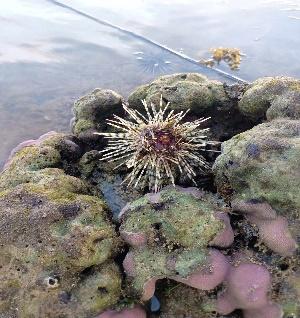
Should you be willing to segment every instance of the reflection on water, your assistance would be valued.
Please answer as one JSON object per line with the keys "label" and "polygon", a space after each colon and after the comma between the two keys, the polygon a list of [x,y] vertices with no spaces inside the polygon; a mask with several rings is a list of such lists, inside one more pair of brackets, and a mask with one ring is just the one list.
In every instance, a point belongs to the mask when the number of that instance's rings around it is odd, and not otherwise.
{"label": "reflection on water", "polygon": [[167,52],[159,50],[156,50],[156,52],[154,51],[143,52],[143,51],[134,52],[133,54],[135,55],[142,72],[144,72],[152,74],[157,76],[168,73],[172,73],[172,69],[174,69],[174,62],[170,61],[173,60],[173,56],[171,56]]}
{"label": "reflection on water", "polygon": [[[206,73],[210,77],[225,80],[220,75],[211,70],[193,64],[146,42],[141,39],[100,24],[85,17],[55,5],[49,0],[11,0],[0,2],[0,129],[0,165],[7,156],[11,148],[24,139],[35,138],[39,135],[50,130],[67,131],[71,115],[71,106],[76,98],[96,87],[111,88],[126,96],[136,86],[150,81],[156,76],[169,73],[194,71]],[[247,59],[236,74],[241,77],[250,80],[263,75],[282,75],[300,76],[299,54],[300,40],[297,35],[300,30],[300,22],[288,16],[300,16],[299,8],[294,1],[234,0],[151,0],[124,1],[72,0],[73,7],[101,20],[105,20],[135,32],[178,51],[182,48],[184,53],[198,60],[204,57],[209,47],[237,47],[247,54]],[[62,0],[61,2],[70,5],[70,1]],[[224,70],[231,71],[224,65]]]}

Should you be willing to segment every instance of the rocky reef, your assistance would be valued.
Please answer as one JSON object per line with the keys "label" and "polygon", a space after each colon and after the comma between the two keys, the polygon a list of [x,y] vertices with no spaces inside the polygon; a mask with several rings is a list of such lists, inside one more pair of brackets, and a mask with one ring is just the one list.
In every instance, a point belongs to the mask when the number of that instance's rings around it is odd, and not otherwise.
{"label": "rocky reef", "polygon": [[182,282],[193,287],[206,290],[212,289],[222,282],[228,269],[228,264],[223,254],[208,246],[220,246],[225,247],[230,246],[233,240],[233,234],[227,213],[226,208],[211,195],[200,191],[195,188],[169,188],[155,194],[148,194],[126,206],[121,213],[122,223],[120,229],[120,235],[131,247],[124,260],[123,265],[125,272],[129,278],[133,293],[145,301],[151,298],[155,291],[155,284],[158,279],[167,278]]}
{"label": "rocky reef", "polygon": [[61,134],[52,133],[44,136],[35,141],[31,141],[19,146],[9,159],[0,177],[0,241],[1,247],[0,270],[0,303],[1,317],[75,317],[91,317],[116,302],[119,298],[121,291],[121,275],[118,267],[112,259],[117,252],[120,242],[114,226],[111,222],[106,204],[85,181],[65,173],[62,168],[64,160],[78,158],[78,150],[73,137]]}
{"label": "rocky reef", "polygon": [[128,106],[142,113],[141,98],[156,104],[161,98],[164,105],[170,102],[170,110],[178,112],[190,109],[186,121],[211,116],[203,128],[210,128],[209,138],[221,144],[203,154],[212,169],[207,175],[200,174],[195,176],[197,188],[183,175],[176,176],[176,187],[168,186],[157,193],[149,193],[143,188],[134,189],[121,183],[128,169],[101,160],[101,151],[107,144],[106,139],[93,133],[116,131],[105,122],[114,114],[125,118],[122,106],[124,98],[111,90],[97,89],[75,102],[71,134],[50,132],[37,139],[23,142],[13,150],[0,175],[0,318],[7,318],[175,318],[300,318],[300,262],[299,258],[300,168],[300,80],[282,77],[259,79],[251,84],[235,84],[230,86],[194,73],[161,76],[151,83],[138,88],[128,97]]}

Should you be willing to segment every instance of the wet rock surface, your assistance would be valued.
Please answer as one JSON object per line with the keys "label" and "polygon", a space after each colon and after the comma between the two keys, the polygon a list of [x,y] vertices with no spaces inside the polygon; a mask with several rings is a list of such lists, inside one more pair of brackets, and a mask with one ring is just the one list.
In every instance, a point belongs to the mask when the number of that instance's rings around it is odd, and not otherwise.
{"label": "wet rock surface", "polygon": [[[178,187],[165,189],[157,194],[145,194],[144,189],[134,190],[122,183],[127,167],[115,169],[115,164],[99,160],[106,141],[93,133],[108,130],[106,120],[114,115],[124,116],[122,109],[123,97],[110,90],[97,89],[78,100],[74,106],[73,134],[48,133],[35,140],[25,141],[13,150],[0,176],[0,316],[4,318],[69,318],[152,317],[171,318],[175,317],[262,318],[295,318],[300,316],[300,263],[298,251],[299,238],[300,138],[299,109],[299,80],[282,77],[260,79],[251,84],[227,85],[194,73],[184,73],[160,77],[151,83],[137,88],[128,99],[129,106],[141,110],[141,99],[157,102],[162,94],[163,103],[170,102],[170,109],[181,111],[190,110],[187,120],[211,116],[209,139],[223,141],[220,153],[206,153],[206,159],[215,166],[209,177],[195,178],[202,189],[194,188],[183,176],[177,179]],[[149,311],[149,300],[155,294],[160,304],[153,314]]]}
{"label": "wet rock surface", "polygon": [[[223,245],[228,246],[232,244],[233,236],[231,226],[223,220],[228,219],[226,207],[211,195],[192,188],[183,190],[179,188],[162,190],[156,194],[149,194],[127,205],[121,213],[122,224],[119,230],[121,236],[131,247],[124,261],[123,265],[132,287],[132,292],[142,299],[147,300],[153,296],[155,289],[155,284],[158,279],[167,277],[197,288],[207,290],[214,288],[222,281],[226,273],[228,266],[226,259],[218,250],[206,248],[210,245],[214,246]],[[209,267],[214,268],[210,274],[206,273]]]}
{"label": "wet rock surface", "polygon": [[253,120],[257,120],[257,118],[266,118],[270,120],[277,118],[283,118],[300,119],[300,81],[297,79],[286,77],[266,77],[257,80],[250,84],[239,102],[238,107],[240,112]]}
{"label": "wet rock surface", "polygon": [[1,246],[0,265],[0,301],[1,317],[75,317],[91,317],[117,302],[121,288],[121,277],[119,269],[113,260],[120,244],[117,233],[110,220],[105,202],[94,195],[90,185],[76,177],[67,175],[62,168],[64,157],[72,161],[74,157],[78,157],[77,147],[69,143],[62,147],[63,141],[69,140],[63,135],[51,134],[35,142],[21,146],[9,160],[1,175],[0,208],[0,242]]}
{"label": "wet rock surface", "polygon": [[120,115],[122,114],[122,104],[124,101],[122,96],[111,90],[105,89],[95,89],[95,90],[76,101],[74,105],[73,110],[75,116],[72,122],[72,132],[90,146],[97,147],[100,138],[92,133],[99,131],[104,131],[108,128],[104,119],[111,118],[113,114]]}
{"label": "wet rock surface", "polygon": [[300,129],[300,124],[298,120],[280,119],[261,124],[250,130],[236,136],[223,144],[222,154],[218,157],[214,165],[215,179],[219,192],[226,196],[230,188],[230,198],[234,210],[242,213],[259,227],[263,241],[272,249],[284,255],[289,255],[295,252],[299,226],[299,219],[300,203],[299,198],[300,176],[300,163],[299,159],[300,149],[299,137]]}
{"label": "wet rock surface", "polygon": [[170,102],[170,109],[177,111],[185,111],[189,109],[187,120],[199,117],[211,117],[207,124],[210,129],[210,137],[215,140],[223,141],[248,128],[252,127],[253,123],[239,112],[237,104],[247,86],[244,84],[227,85],[214,80],[210,80],[201,74],[193,73],[180,73],[182,74],[167,75],[161,77],[149,84],[138,87],[129,97],[128,102],[130,107],[142,109],[141,100],[145,99],[148,103],[152,102],[158,105],[161,95],[164,103]]}

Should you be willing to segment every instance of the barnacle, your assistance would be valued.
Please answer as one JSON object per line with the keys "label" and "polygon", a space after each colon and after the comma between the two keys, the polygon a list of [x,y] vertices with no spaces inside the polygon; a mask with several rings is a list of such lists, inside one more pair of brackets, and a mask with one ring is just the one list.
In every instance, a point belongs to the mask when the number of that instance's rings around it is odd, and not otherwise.
{"label": "barnacle", "polygon": [[157,192],[163,184],[170,183],[175,185],[175,171],[177,170],[182,174],[186,175],[196,184],[194,177],[196,176],[195,167],[203,171],[210,168],[204,157],[199,153],[204,150],[207,144],[213,144],[214,142],[206,141],[208,128],[202,129],[199,127],[210,118],[201,118],[191,122],[181,122],[188,111],[176,113],[172,110],[167,112],[169,103],[164,107],[161,97],[158,111],[153,103],[148,106],[146,101],[142,101],[146,114],[144,115],[136,109],[130,109],[127,104],[123,104],[123,108],[130,117],[131,121],[125,119],[115,115],[113,120],[107,120],[109,125],[121,131],[119,132],[96,133],[109,139],[107,147],[100,152],[104,156],[99,160],[116,161],[123,160],[116,168],[122,165],[126,165],[131,170],[123,182],[128,182],[128,185],[147,185],[151,191]]}

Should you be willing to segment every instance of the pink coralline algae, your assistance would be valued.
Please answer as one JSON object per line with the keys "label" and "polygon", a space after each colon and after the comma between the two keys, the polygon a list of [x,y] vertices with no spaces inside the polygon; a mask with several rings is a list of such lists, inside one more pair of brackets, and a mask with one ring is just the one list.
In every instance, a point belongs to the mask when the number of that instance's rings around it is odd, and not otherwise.
{"label": "pink coralline algae", "polygon": [[198,271],[196,271],[187,277],[183,278],[177,275],[177,276],[170,277],[176,281],[177,281],[185,284],[192,287],[203,290],[210,290],[214,288],[224,281],[224,279],[229,271],[230,265],[228,261],[224,255],[219,251],[215,249],[210,249],[207,265],[203,268]]}
{"label": "pink coralline algae", "polygon": [[216,218],[220,219],[223,223],[224,225],[224,229],[219,232],[213,239],[213,240],[209,242],[209,245],[212,246],[224,247],[228,247],[233,243],[234,239],[234,234],[230,223],[230,219],[227,213],[221,212],[215,212],[214,214]]}
{"label": "pink coralline algae", "polygon": [[[203,290],[210,290],[214,288],[224,281],[225,278],[230,267],[229,263],[225,256],[222,253],[215,249],[209,249],[209,255],[203,268],[196,270],[185,278],[179,275],[167,276],[169,278],[195,288]],[[141,300],[146,301],[150,299],[154,295],[156,282],[163,277],[160,276],[156,277],[150,277],[143,285],[143,292],[141,296]],[[139,274],[136,270],[135,255],[131,252],[129,252],[124,260],[123,265],[126,274],[130,277],[134,277]],[[167,262],[167,266],[170,270],[176,265],[171,262]]]}
{"label": "pink coralline algae", "polygon": [[297,247],[297,243],[292,237],[289,231],[288,227],[288,223],[286,218],[282,216],[278,216],[275,210],[267,203],[245,202],[236,200],[232,202],[232,207],[234,211],[238,211],[244,213],[248,220],[253,223],[257,225],[259,232],[261,240],[272,250],[277,253],[283,256],[291,256],[295,251]]}
{"label": "pink coralline algae", "polygon": [[163,278],[168,278],[202,290],[211,290],[221,283],[227,275],[230,265],[225,256],[218,249],[207,247],[229,247],[233,241],[233,233],[227,213],[228,208],[212,195],[194,188],[173,188],[169,187],[158,193],[147,195],[127,205],[122,211],[121,218],[120,234],[124,241],[130,245],[130,249],[122,263],[134,295],[139,297],[143,301],[149,300],[154,294],[156,281]]}
{"label": "pink coralline algae", "polygon": [[[121,236],[131,247],[123,262],[123,267],[127,277],[128,284],[133,290],[133,294],[143,301],[148,301],[155,293],[156,282],[163,278],[168,278],[203,291],[211,290],[223,283],[226,290],[216,299],[216,311],[221,314],[228,314],[237,309],[242,309],[245,318],[281,318],[281,307],[270,300],[268,295],[271,285],[271,275],[264,266],[252,263],[255,261],[241,256],[232,259],[226,256],[218,249],[230,246],[233,242],[233,234],[227,208],[223,206],[215,207],[216,199],[202,190],[177,188],[167,188],[156,194],[149,194],[127,205],[121,216],[122,223],[120,229]],[[235,204],[234,208],[244,209],[252,221],[258,222],[265,241],[270,238],[270,242],[275,241],[276,235],[266,224],[271,221],[273,228],[275,223],[279,233],[282,220],[270,206],[265,204],[255,205]]]}
{"label": "pink coralline algae", "polygon": [[282,318],[282,309],[276,304],[271,302],[268,298],[268,294],[271,284],[271,279],[270,274],[266,268],[260,265],[249,263],[243,263],[235,267],[233,265],[226,278],[226,291],[217,298],[217,311],[222,314],[228,314],[237,309],[243,309],[244,318]]}

